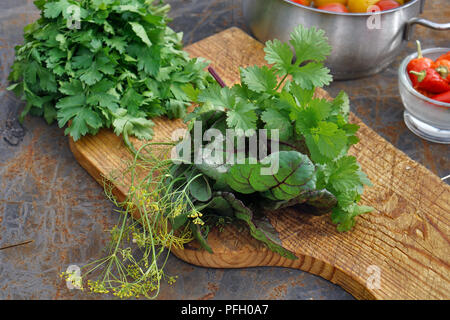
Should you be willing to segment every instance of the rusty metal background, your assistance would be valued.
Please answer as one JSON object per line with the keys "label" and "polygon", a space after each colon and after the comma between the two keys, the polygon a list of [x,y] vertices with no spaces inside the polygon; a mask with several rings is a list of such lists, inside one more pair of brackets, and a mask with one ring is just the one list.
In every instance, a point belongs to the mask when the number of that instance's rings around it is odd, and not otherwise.
{"label": "rusty metal background", "polygon": [[[14,58],[14,46],[22,42],[22,28],[37,18],[39,14],[30,0],[1,0],[0,5],[0,247],[30,239],[35,241],[22,246],[0,251],[0,299],[104,299],[112,296],[91,295],[75,290],[69,290],[58,275],[72,264],[81,265],[102,257],[102,249],[108,239],[104,230],[111,228],[118,219],[113,206],[104,196],[102,188],[77,164],[68,147],[68,139],[56,125],[49,126],[40,118],[28,117],[22,126],[16,119],[24,104],[5,89],[8,85],[7,76]],[[298,270],[264,267],[232,270],[199,268],[185,263],[171,256],[166,270],[168,274],[180,276],[175,284],[162,286],[160,299],[353,299],[350,295],[338,287],[322,279]],[[390,67],[379,75],[356,81],[335,82],[327,90],[334,96],[341,88],[350,94],[353,111],[380,134],[397,147],[441,177],[450,173],[449,147],[427,142],[413,135],[405,126],[402,119],[403,108],[398,95],[396,70],[402,58],[398,58]],[[176,31],[185,31],[185,44],[189,44],[232,26],[237,26],[246,29],[241,12],[241,0],[171,0],[173,21],[171,25]],[[435,46],[450,46],[449,32],[437,32],[418,27],[414,37],[421,40],[424,48]],[[448,0],[427,1],[423,16],[439,22],[448,22],[450,15],[450,4]],[[414,42],[411,42],[402,56],[414,51]]]}

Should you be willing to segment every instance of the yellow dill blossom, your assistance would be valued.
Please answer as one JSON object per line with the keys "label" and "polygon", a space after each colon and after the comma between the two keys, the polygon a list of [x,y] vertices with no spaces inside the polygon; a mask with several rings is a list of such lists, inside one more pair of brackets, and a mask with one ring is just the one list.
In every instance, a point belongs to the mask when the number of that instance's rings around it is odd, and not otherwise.
{"label": "yellow dill blossom", "polygon": [[98,281],[100,280],[94,281],[88,280],[88,286],[91,292],[96,293],[109,293],[109,290],[106,289],[103,282]]}
{"label": "yellow dill blossom", "polygon": [[175,283],[176,282],[176,278],[178,278],[178,276],[172,276],[168,277],[167,281],[169,285],[171,285]]}
{"label": "yellow dill blossom", "polygon": [[194,219],[193,222],[194,224],[203,225],[204,225],[204,221],[198,217]]}
{"label": "yellow dill blossom", "polygon": [[126,204],[126,209],[128,210],[132,210],[133,206],[133,203],[130,201],[129,200]]}
{"label": "yellow dill blossom", "polygon": [[185,207],[181,204],[180,204],[175,207],[175,208],[172,212],[172,216],[175,217],[179,215],[183,212],[184,208]]}
{"label": "yellow dill blossom", "polygon": [[152,204],[151,202],[151,209],[155,211],[156,212],[157,212],[161,209],[160,208],[157,202],[153,202]]}
{"label": "yellow dill blossom", "polygon": [[188,217],[193,218],[195,218],[199,217],[199,212],[194,209]]}

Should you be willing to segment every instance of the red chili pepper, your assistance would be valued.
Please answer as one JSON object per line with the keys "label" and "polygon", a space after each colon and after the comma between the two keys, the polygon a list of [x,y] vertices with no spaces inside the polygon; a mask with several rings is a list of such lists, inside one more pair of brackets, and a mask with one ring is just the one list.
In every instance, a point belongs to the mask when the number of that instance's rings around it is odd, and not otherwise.
{"label": "red chili pepper", "polygon": [[417,75],[411,73],[411,71],[420,72],[424,70],[424,69],[431,68],[434,66],[434,61],[431,59],[423,57],[421,49],[420,41],[416,41],[417,45],[417,47],[418,57],[410,61],[407,66],[407,72],[411,80],[413,87],[416,87],[418,83]]}
{"label": "red chili pepper", "polygon": [[450,51],[442,55],[437,59],[436,60],[436,61],[443,60],[450,60]]}
{"label": "red chili pepper", "polygon": [[436,70],[432,68],[428,68],[420,72],[410,71],[410,73],[416,75],[418,80],[417,89],[421,89],[433,93],[440,93],[450,91],[450,86],[447,80],[441,77],[441,76]]}
{"label": "red chili pepper", "polygon": [[438,59],[435,64],[435,68],[444,79],[447,79],[447,81],[450,81],[450,60],[442,59]]}
{"label": "red chili pepper", "polygon": [[431,98],[436,94],[420,89],[416,89],[418,92],[425,96],[429,98]]}
{"label": "red chili pepper", "polygon": [[435,100],[443,102],[450,103],[450,91],[446,91],[448,92],[441,93],[437,95],[432,96],[431,98]]}

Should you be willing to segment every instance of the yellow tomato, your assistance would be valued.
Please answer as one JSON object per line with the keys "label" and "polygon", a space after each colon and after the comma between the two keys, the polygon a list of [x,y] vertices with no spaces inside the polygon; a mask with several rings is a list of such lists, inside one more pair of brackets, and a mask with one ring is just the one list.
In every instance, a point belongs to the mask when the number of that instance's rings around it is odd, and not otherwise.
{"label": "yellow tomato", "polygon": [[348,7],[351,13],[366,13],[368,8],[372,5],[376,4],[379,0],[348,0]]}
{"label": "yellow tomato", "polygon": [[316,8],[317,7],[332,3],[341,3],[339,4],[347,5],[348,0],[314,0],[314,4]]}

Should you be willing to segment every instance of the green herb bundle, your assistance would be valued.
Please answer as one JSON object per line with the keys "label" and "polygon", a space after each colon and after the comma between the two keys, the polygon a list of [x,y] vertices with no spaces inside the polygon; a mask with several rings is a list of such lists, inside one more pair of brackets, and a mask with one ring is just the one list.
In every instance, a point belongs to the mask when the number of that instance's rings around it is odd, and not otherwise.
{"label": "green herb bundle", "polygon": [[[313,28],[307,29],[300,25],[291,34],[290,45],[294,48],[296,60],[289,44],[275,40],[267,42],[265,47],[266,59],[271,66],[240,68],[241,83],[229,88],[213,84],[205,90],[199,90],[191,86],[186,90],[198,106],[187,118],[191,124],[191,137],[195,135],[193,121],[200,121],[204,130],[215,128],[225,136],[228,129],[240,130],[245,135],[248,130],[266,129],[271,139],[270,130],[278,130],[279,151],[271,152],[261,161],[251,161],[253,156],[244,150],[244,162],[226,161],[225,157],[230,156],[229,150],[218,156],[223,164],[218,165],[212,152],[204,154],[201,162],[175,164],[172,171],[174,177],[184,176],[189,186],[192,202],[203,214],[202,218],[189,219],[189,213],[175,218],[173,222],[175,227],[190,223],[194,235],[207,250],[211,250],[207,244],[207,234],[211,225],[224,218],[243,220],[249,227],[252,235],[265,243],[273,250],[292,258],[292,254],[281,247],[276,231],[262,213],[266,210],[273,210],[285,207],[298,206],[302,211],[317,214],[331,213],[332,220],[340,231],[348,231],[355,225],[355,216],[371,211],[370,207],[357,205],[365,185],[370,185],[370,181],[362,171],[355,157],[347,154],[350,146],[358,142],[356,135],[359,125],[348,123],[349,99],[343,91],[332,101],[314,96],[316,89],[330,83],[332,77],[322,63],[331,50],[323,31]],[[260,170],[276,158],[279,162],[279,170],[270,174],[262,175]],[[218,150],[211,141],[202,141],[203,147]],[[234,158],[240,151],[235,149],[230,153]],[[252,143],[247,135],[247,146]]]}
{"label": "green herb bundle", "polygon": [[190,100],[182,88],[187,84],[202,90],[210,78],[204,70],[206,64],[199,59],[189,59],[188,54],[182,50],[182,33],[176,33],[167,26],[169,6],[153,0],[36,0],[35,5],[42,11],[41,18],[24,29],[24,44],[16,48],[16,59],[9,78],[15,83],[9,87],[27,102],[20,117],[21,121],[28,113],[44,117],[49,124],[56,120],[61,128],[67,125],[65,132],[77,140],[85,134],[96,134],[101,127],[113,128],[116,134],[133,135],[140,139],[150,139],[152,135],[152,117],[163,115],[173,118],[183,117]]}
{"label": "green herb bundle", "polygon": [[[343,91],[332,101],[315,97],[316,89],[330,83],[331,77],[322,62],[331,51],[323,32],[314,28],[309,29],[299,26],[291,35],[290,43],[295,51],[296,61],[290,46],[277,40],[266,42],[266,61],[273,67],[249,67],[241,70],[241,83],[230,88],[211,83],[206,89],[200,89],[191,84],[182,87],[187,96],[198,105],[186,118],[190,134],[177,145],[176,159],[173,154],[175,143],[145,143],[135,152],[133,160],[121,176],[111,175],[112,184],[106,184],[107,195],[114,201],[108,186],[119,184],[130,173],[131,183],[125,202],[115,204],[123,208],[121,222],[111,232],[111,240],[106,257],[86,266],[84,277],[91,292],[110,293],[122,298],[145,296],[152,299],[157,296],[161,280],[166,279],[171,283],[175,280],[163,272],[170,248],[180,248],[195,238],[206,251],[214,252],[208,243],[208,234],[211,228],[222,228],[227,224],[240,223],[248,228],[251,235],[272,250],[287,258],[296,259],[295,255],[283,247],[277,232],[265,214],[269,210],[296,206],[302,212],[318,215],[331,213],[331,218],[339,231],[348,231],[355,225],[355,217],[372,209],[358,204],[364,187],[371,184],[354,157],[348,155],[349,147],[359,141],[355,135],[359,126],[348,122],[349,99]],[[271,143],[262,159],[237,143],[242,138],[247,146],[251,146],[254,130],[266,129],[269,140],[279,139],[278,150],[273,150]],[[196,136],[204,137],[210,128],[226,139],[210,136],[200,141],[201,148],[196,150]],[[275,158],[279,160],[277,170],[263,172]],[[94,276],[98,271],[100,275],[97,281],[87,280],[88,275]],[[136,255],[129,242],[135,243],[141,253]],[[227,132],[230,128],[237,134],[228,140]],[[235,148],[230,150],[226,147],[231,139]],[[137,221],[130,216],[134,212],[139,212]],[[241,156],[244,161],[236,161]]]}

